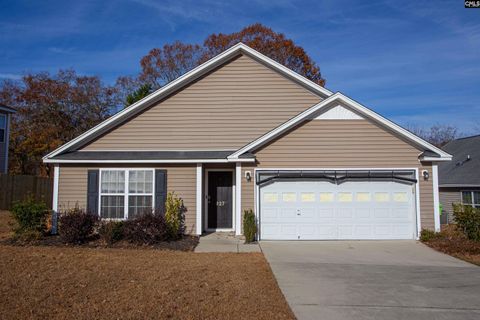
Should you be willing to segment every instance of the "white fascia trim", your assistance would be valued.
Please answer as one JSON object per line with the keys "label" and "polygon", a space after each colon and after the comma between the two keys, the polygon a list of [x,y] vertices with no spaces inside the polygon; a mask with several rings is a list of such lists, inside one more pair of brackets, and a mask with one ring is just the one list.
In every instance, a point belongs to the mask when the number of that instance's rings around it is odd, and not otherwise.
{"label": "white fascia trim", "polygon": [[255,159],[247,158],[249,159],[199,159],[177,160],[73,160],[51,159],[44,159],[43,162],[46,163],[220,163],[251,162],[255,162]]}
{"label": "white fascia trim", "polygon": [[434,217],[434,227],[436,232],[440,232],[440,208],[439,193],[438,172],[438,165],[434,164],[433,163],[432,168],[433,187]]}
{"label": "white fascia trim", "polygon": [[237,158],[242,154],[269,141],[309,117],[309,116],[325,107],[329,104],[335,101],[340,101],[364,115],[378,122],[405,137],[415,143],[440,155],[440,158],[435,158],[435,161],[442,161],[438,159],[443,159],[446,161],[451,160],[452,156],[451,155],[436,147],[405,129],[378,114],[362,105],[339,92],[337,92],[319,103],[315,105],[273,130],[230,155],[228,158]]}
{"label": "white fascia trim", "polygon": [[480,188],[480,184],[439,184],[439,187],[442,188]]}
{"label": "white fascia trim", "polygon": [[163,97],[180,88],[190,80],[202,75],[241,52],[248,54],[265,63],[280,72],[285,74],[290,77],[295,79],[319,94],[329,96],[333,94],[330,90],[324,88],[271,59],[242,43],[239,43],[227,50],[221,53],[204,63],[188,72],[149,95],[121,111],[89,130],[43,157],[44,160],[53,157],[66,150],[71,146],[79,142],[118,119],[130,113],[140,107],[155,99]]}
{"label": "white fascia trim", "polygon": [[429,161],[433,162],[442,161],[450,161],[452,160],[452,156],[448,157],[443,157],[439,158],[435,157],[422,157],[421,156],[420,161]]}

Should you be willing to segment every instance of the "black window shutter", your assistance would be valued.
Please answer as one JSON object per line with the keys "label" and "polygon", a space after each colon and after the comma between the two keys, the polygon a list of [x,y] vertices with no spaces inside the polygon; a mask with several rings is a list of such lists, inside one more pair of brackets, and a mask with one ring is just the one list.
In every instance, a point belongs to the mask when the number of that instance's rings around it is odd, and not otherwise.
{"label": "black window shutter", "polygon": [[156,212],[158,212],[162,214],[164,214],[165,210],[165,204],[167,193],[167,170],[163,170],[157,169],[155,171],[155,206]]}
{"label": "black window shutter", "polygon": [[99,194],[98,195],[99,189],[99,170],[88,170],[88,181],[87,186],[88,184],[87,195],[87,212],[93,214],[98,214]]}

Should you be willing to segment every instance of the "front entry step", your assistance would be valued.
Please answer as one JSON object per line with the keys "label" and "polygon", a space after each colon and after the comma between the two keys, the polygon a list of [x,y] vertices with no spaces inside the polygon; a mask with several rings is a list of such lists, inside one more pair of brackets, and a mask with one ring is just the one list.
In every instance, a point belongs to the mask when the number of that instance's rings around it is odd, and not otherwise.
{"label": "front entry step", "polygon": [[233,232],[216,232],[212,233],[208,233],[201,236],[199,240],[199,243],[195,249],[195,252],[231,252],[235,253],[248,252],[261,252],[259,245],[257,243],[251,244],[244,244],[244,236],[235,236]]}

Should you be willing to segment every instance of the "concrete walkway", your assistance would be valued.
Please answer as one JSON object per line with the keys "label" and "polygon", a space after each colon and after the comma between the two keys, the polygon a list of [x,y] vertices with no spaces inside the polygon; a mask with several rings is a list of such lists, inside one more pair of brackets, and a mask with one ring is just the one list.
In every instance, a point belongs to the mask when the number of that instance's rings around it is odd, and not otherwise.
{"label": "concrete walkway", "polygon": [[230,233],[210,233],[212,234],[207,234],[200,237],[199,243],[195,249],[195,252],[233,252],[237,253],[244,252],[261,252],[260,248],[258,243],[250,244],[245,244],[243,239],[237,237]]}
{"label": "concrete walkway", "polygon": [[309,242],[280,241],[278,242],[261,242],[261,246],[283,293],[297,318],[301,319],[393,319],[480,319],[480,268],[438,252],[414,241],[327,241]]}

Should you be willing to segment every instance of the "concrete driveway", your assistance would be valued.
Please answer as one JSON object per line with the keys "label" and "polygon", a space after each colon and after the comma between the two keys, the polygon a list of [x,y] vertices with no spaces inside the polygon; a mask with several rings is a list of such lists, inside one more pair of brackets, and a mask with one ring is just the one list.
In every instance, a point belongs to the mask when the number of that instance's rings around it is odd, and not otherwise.
{"label": "concrete driveway", "polygon": [[480,268],[435,251],[415,241],[320,241],[316,242],[290,241],[267,242],[263,241],[261,247],[287,300],[298,319],[423,319],[480,319]]}

